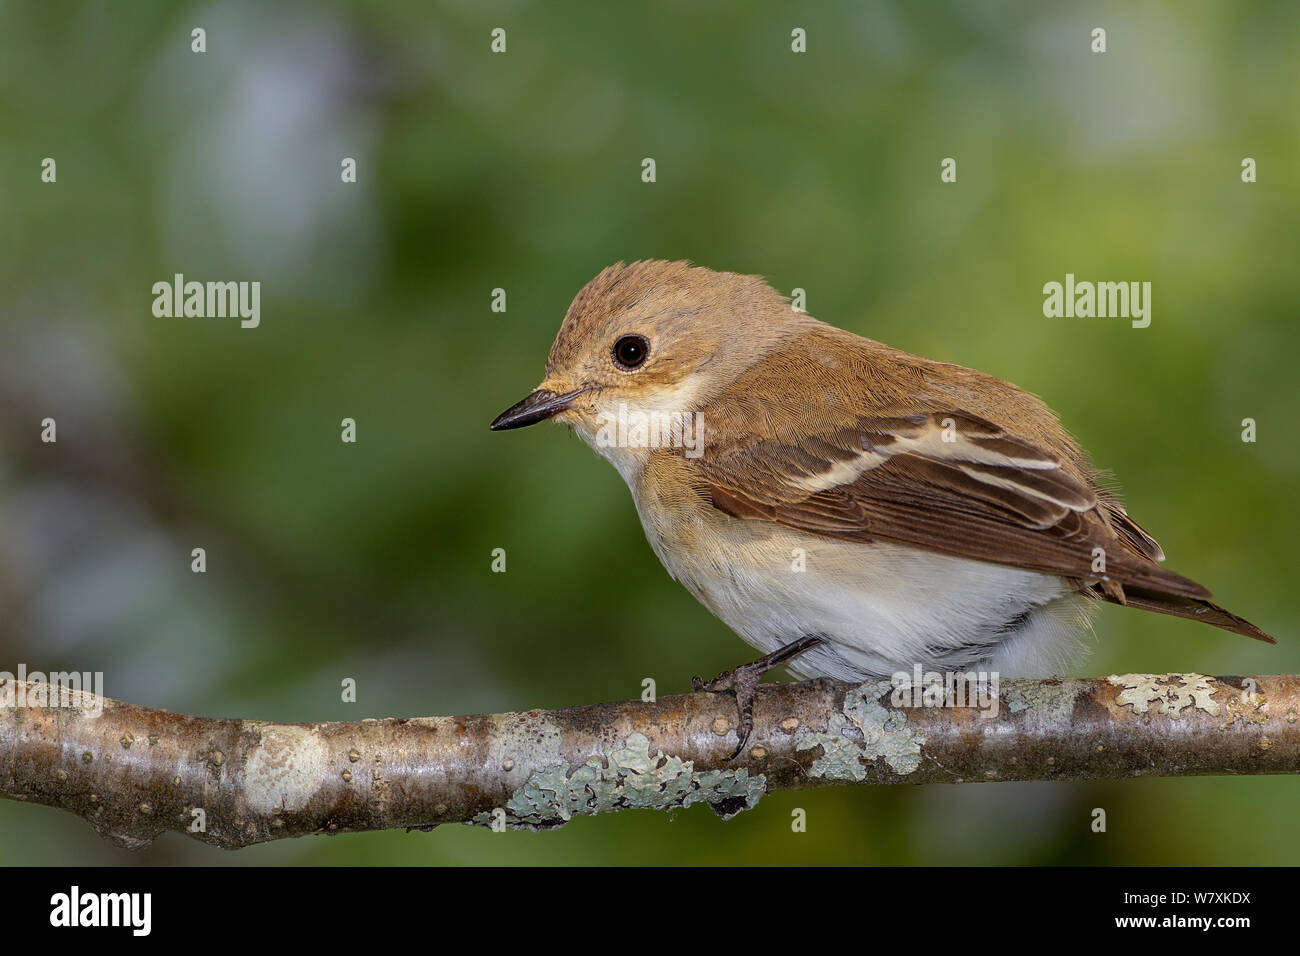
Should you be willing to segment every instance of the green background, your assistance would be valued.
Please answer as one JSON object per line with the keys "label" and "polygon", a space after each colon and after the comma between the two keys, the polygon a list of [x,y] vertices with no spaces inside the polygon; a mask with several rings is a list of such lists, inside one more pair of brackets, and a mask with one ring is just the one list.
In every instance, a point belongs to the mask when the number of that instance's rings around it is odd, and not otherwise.
{"label": "green background", "polygon": [[[289,721],[514,710],[637,697],[646,676],[666,695],[753,655],[658,566],[619,476],[559,427],[493,435],[486,423],[537,384],[551,340],[575,291],[615,260],[677,257],[806,289],[812,315],[900,348],[989,371],[1042,395],[1122,487],[1131,513],[1163,543],[1170,563],[1281,639],[1274,648],[1192,623],[1108,607],[1098,616],[1095,651],[1075,672],[1300,672],[1300,639],[1284,604],[1295,585],[1297,419],[1300,7],[1293,3],[721,4],[139,3],[5,3],[0,17],[0,668],[104,670],[108,695],[180,712]],[[497,834],[467,827],[291,840],[229,854],[171,833],[137,854],[111,848],[80,820],[47,808],[0,801],[0,863],[934,863],[1283,864],[1300,851],[1295,779],[1223,778],[825,790],[773,795],[727,824],[706,809],[577,819],[559,832]],[[198,280],[260,280],[262,327],[245,331],[232,319],[155,319],[150,286],[179,272]],[[1154,321],[1044,318],[1042,286],[1070,272],[1081,279],[1151,281]],[[58,420],[57,446],[36,440],[44,416]],[[358,183],[340,183],[341,157],[358,159]],[[208,573],[189,572],[190,549],[207,548]],[[359,681],[359,703],[339,702],[343,677]],[[341,418],[358,421],[357,444],[339,442]],[[507,53],[488,51],[492,28],[507,29]],[[958,182],[939,182],[942,158],[957,159]],[[206,28],[208,53],[189,51],[193,27]],[[1095,26],[1107,29],[1108,53],[1089,52]],[[39,182],[45,156],[57,159],[57,184]],[[807,833],[790,832],[792,808],[807,809]],[[808,53],[791,53],[792,28],[806,29]],[[508,550],[508,573],[489,572],[496,547]],[[1108,833],[1090,831],[1094,807],[1108,811]],[[1240,181],[1245,156],[1258,161],[1258,183]],[[495,287],[507,289],[508,312],[489,310]],[[658,182],[640,181],[645,156],[656,158]],[[1240,440],[1245,417],[1258,422],[1258,442]]]}

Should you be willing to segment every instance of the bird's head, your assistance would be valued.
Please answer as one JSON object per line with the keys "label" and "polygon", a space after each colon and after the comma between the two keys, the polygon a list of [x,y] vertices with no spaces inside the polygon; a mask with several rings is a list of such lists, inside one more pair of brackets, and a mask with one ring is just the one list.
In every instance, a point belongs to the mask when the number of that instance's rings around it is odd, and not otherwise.
{"label": "bird's head", "polygon": [[521,427],[551,418],[573,426],[588,442],[611,416],[690,416],[788,336],[813,320],[791,309],[787,301],[758,277],[693,267],[684,262],[644,261],[625,266],[621,263],[602,270],[573,300],[550,352],[545,378],[532,394],[500,415],[490,426],[495,430]]}

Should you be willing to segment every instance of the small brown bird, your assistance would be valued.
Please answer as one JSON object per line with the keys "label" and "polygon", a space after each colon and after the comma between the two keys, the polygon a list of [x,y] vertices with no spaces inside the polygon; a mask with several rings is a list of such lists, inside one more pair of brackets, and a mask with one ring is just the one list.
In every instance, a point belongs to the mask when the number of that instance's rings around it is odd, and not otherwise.
{"label": "small brown bird", "polygon": [[742,716],[737,736],[743,748],[750,728],[753,690],[764,671],[798,656],[796,675],[860,680],[914,669],[997,672],[1003,676],[1048,676],[1080,649],[1089,614],[1099,600],[1189,618],[1273,644],[1260,628],[1210,602],[1206,588],[1161,566],[1163,551],[1099,482],[1078,445],[1039,399],[1007,382],[968,368],[918,357],[822,323],[801,312],[758,277],[713,271],[680,262],[647,261],[608,267],[577,294],[564,319],[537,391],[497,417],[491,429],[510,429],[552,418],[568,425],[618,469],[630,488],[649,543],[672,576],[765,657],[696,688],[735,691]]}

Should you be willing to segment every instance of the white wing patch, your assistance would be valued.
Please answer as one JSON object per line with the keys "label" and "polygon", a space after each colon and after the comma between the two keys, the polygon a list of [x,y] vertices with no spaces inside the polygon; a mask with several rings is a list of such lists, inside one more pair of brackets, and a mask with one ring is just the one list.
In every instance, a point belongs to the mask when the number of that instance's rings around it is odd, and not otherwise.
{"label": "white wing patch", "polygon": [[796,489],[812,494],[853,483],[866,471],[886,461],[889,456],[878,452],[860,451],[852,460],[833,462],[827,470],[806,476],[786,476],[786,483]]}
{"label": "white wing patch", "polygon": [[[992,426],[980,434],[963,431],[957,417],[935,414],[922,421],[896,421],[874,440],[864,430],[861,449],[851,459],[832,462],[825,470],[806,475],[788,475],[787,485],[806,493],[815,494],[853,483],[864,473],[898,455],[909,455],[955,468],[970,479],[1077,512],[1085,512],[1097,506],[1096,498],[1089,489],[1062,473],[1058,462],[1032,446],[1006,435]],[[1020,471],[1043,475],[1042,479],[1017,478]]]}

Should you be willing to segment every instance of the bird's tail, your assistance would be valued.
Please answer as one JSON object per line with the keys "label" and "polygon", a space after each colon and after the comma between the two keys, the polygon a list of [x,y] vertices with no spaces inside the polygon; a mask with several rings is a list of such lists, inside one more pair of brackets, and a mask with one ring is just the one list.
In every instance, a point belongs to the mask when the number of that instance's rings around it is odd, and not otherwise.
{"label": "bird's tail", "polygon": [[1122,603],[1127,606],[1202,622],[1229,631],[1271,644],[1277,644],[1275,639],[1250,622],[1207,600],[1182,596],[1126,584],[1123,589],[1123,601],[1095,586],[1089,589],[1091,596],[1114,603]]}

